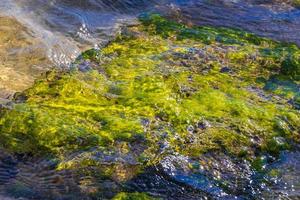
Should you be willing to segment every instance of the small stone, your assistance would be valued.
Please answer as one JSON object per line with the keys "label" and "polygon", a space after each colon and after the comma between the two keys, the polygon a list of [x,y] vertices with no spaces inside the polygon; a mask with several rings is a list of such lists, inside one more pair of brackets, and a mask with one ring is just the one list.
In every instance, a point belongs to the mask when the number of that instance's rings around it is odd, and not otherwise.
{"label": "small stone", "polygon": [[287,103],[293,105],[294,105],[294,99],[292,98],[288,100]]}
{"label": "small stone", "polygon": [[168,138],[168,134],[169,133],[165,132],[160,136],[163,138]]}
{"label": "small stone", "polygon": [[275,137],[274,139],[278,145],[284,145],[286,142],[285,138],[281,137]]}
{"label": "small stone", "polygon": [[181,61],[181,65],[185,67],[190,67],[188,63],[189,62],[183,61]]}
{"label": "small stone", "polygon": [[22,103],[26,102],[27,98],[27,96],[25,94],[18,92],[14,94],[14,99],[16,103]]}
{"label": "small stone", "polygon": [[140,120],[142,121],[141,122],[144,127],[149,127],[150,125],[150,120],[145,118]]}
{"label": "small stone", "polygon": [[232,70],[228,67],[222,67],[220,70],[221,73],[228,73]]}
{"label": "small stone", "polygon": [[194,131],[194,127],[191,125],[190,124],[187,128],[187,131],[192,134]]}
{"label": "small stone", "polygon": [[198,121],[197,127],[203,130],[211,127],[211,125],[207,120],[203,120],[199,122]]}
{"label": "small stone", "polygon": [[90,68],[90,63],[87,61],[85,61],[78,66],[78,70],[82,72],[87,72],[93,69],[92,68],[91,66]]}

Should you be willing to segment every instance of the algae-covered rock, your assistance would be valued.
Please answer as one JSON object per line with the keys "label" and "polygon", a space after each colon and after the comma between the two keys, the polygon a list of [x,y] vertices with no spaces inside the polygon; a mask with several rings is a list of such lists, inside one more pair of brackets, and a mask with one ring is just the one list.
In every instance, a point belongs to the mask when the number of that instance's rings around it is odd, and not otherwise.
{"label": "algae-covered rock", "polygon": [[296,57],[296,58],[293,56],[288,56],[282,63],[282,68],[281,70],[284,75],[287,75],[292,77],[293,79],[300,80],[300,56]]}
{"label": "algae-covered rock", "polygon": [[298,0],[292,0],[292,5],[297,8],[299,8],[300,6],[300,1]]}
{"label": "algae-covered rock", "polygon": [[146,194],[142,193],[121,193],[119,194],[112,199],[115,200],[153,200],[155,199],[150,197]]}
{"label": "algae-covered rock", "polygon": [[[67,71],[53,71],[48,73],[31,88],[16,96],[16,103],[12,109],[2,109],[0,123],[1,147],[12,153],[54,157],[59,159],[57,170],[85,168],[91,166],[98,166],[101,174],[118,182],[125,182],[148,166],[157,164],[168,154],[178,154],[196,159],[204,153],[221,151],[231,156],[252,161],[258,156],[267,153],[277,157],[281,150],[293,148],[293,144],[299,142],[300,119],[299,112],[291,105],[287,103],[290,98],[297,98],[299,91],[291,90],[287,93],[284,86],[266,91],[264,89],[272,76],[279,76],[283,79],[297,85],[298,66],[296,62],[287,62],[292,47],[238,30],[208,27],[190,27],[167,20],[158,15],[153,14],[142,16],[140,25],[129,27],[111,43],[101,50],[91,50],[82,54],[74,64],[74,69]],[[293,47],[293,55],[297,55],[300,51],[297,47]],[[122,194],[120,199],[135,199]]]}

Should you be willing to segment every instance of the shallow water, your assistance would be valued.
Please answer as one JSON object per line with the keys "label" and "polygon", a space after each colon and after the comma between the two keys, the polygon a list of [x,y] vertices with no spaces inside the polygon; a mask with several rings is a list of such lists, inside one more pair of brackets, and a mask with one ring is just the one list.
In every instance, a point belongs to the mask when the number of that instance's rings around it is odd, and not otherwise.
{"label": "shallow water", "polygon": [[[12,198],[37,199],[111,199],[120,189],[130,192],[144,192],[163,199],[256,199],[298,199],[300,194],[299,152],[283,152],[278,160],[274,162],[266,161],[265,168],[268,173],[259,173],[250,169],[250,165],[247,161],[241,162],[224,155],[205,154],[200,159],[200,165],[198,160],[192,160],[186,157],[179,155],[171,155],[162,160],[157,166],[148,168],[142,173],[126,182],[121,184],[116,180],[109,178],[101,177],[97,177],[98,168],[88,168],[89,174],[82,171],[70,170],[56,171],[56,161],[46,159],[42,160],[19,158],[18,159],[7,156],[1,154],[0,167],[0,195],[8,196]],[[112,167],[114,162],[119,162],[120,158],[118,155],[114,155],[109,158],[106,164]],[[126,161],[123,169],[128,171],[135,170],[135,164]],[[98,191],[98,198],[90,196],[94,191]],[[225,190],[221,185],[225,181],[228,185]],[[198,166],[192,170],[187,166],[193,165]],[[121,171],[118,175],[122,175]]]}
{"label": "shallow water", "polygon": [[47,53],[49,57],[56,65],[63,66],[67,65],[79,54],[81,50],[106,43],[118,31],[120,26],[128,23],[132,23],[138,15],[146,11],[153,11],[160,12],[191,24],[202,25],[224,26],[245,29],[258,34],[264,36],[289,42],[295,42],[300,44],[300,10],[284,3],[274,3],[277,1],[246,1],[216,0],[212,1],[208,0],[164,0],[160,1],[154,0],[149,1],[141,0],[120,0],[116,1],[92,0],[85,1],[59,0],[44,1],[40,0],[3,0],[0,5],[0,14],[14,17],[34,33],[37,38],[41,39],[48,49]]}
{"label": "shallow water", "polygon": [[[1,0],[0,5],[0,71],[0,103],[17,91],[21,91],[30,86],[39,74],[53,67],[69,67],[72,62],[82,51],[93,47],[100,48],[118,33],[123,25],[136,23],[136,17],[145,11],[154,11],[159,12],[173,19],[192,25],[206,25],[231,27],[244,29],[266,37],[288,42],[294,42],[300,45],[300,10],[293,7],[287,3],[268,1],[243,1],[217,0],[213,1],[191,0],[119,0],[115,1],[95,0],[81,1],[65,0]],[[12,157],[2,152],[0,156],[0,199],[12,199],[22,197],[26,199],[88,199],[86,194],[99,188],[103,189],[101,199],[111,198],[120,187],[127,191],[134,191],[145,192],[164,199],[215,199],[249,199],[263,197],[267,199],[277,199],[284,198],[297,199],[300,195],[299,152],[283,152],[279,160],[272,162],[266,162],[266,167],[269,171],[276,170],[276,176],[269,177],[252,171],[248,162],[240,163],[224,155],[204,155],[201,161],[214,164],[207,168],[198,167],[194,170],[187,169],[186,165],[196,165],[195,161],[180,155],[170,155],[163,160],[158,165],[148,169],[143,173],[120,186],[116,180],[104,179],[65,170],[57,173],[55,161],[46,159],[40,160],[17,157]],[[124,161],[124,168],[134,170],[136,163],[132,161],[130,155],[104,155],[95,152],[95,159],[99,159],[108,166],[113,166],[114,162]],[[220,180],[227,180],[230,186],[226,192],[219,187]],[[130,170],[125,173],[120,169],[121,176],[130,177]],[[97,169],[90,169],[92,173],[97,173]]]}
{"label": "shallow water", "polygon": [[[62,67],[68,67],[73,60],[79,55],[81,51],[94,47],[100,47],[106,44],[120,29],[122,25],[135,22],[136,17],[143,12],[148,11],[153,11],[160,12],[178,20],[183,21],[189,24],[221,26],[231,27],[245,29],[260,35],[288,42],[294,42],[300,45],[300,9],[296,9],[285,3],[278,3],[278,1],[243,1],[217,0],[213,1],[203,0],[165,0],[161,1],[153,0],[149,1],[141,0],[121,0],[115,1],[93,0],[86,1],[56,0],[47,1],[39,0],[3,0],[0,4],[0,15],[4,16],[8,16],[17,20],[20,25],[11,29],[9,33],[3,26],[0,28],[2,34],[10,35],[17,27],[19,33],[26,29],[27,41],[23,38],[10,46],[6,54],[1,55],[1,64],[9,57],[14,67],[21,71],[25,69],[25,65],[36,66],[22,74],[23,78],[22,81],[16,81],[18,85],[5,83],[5,79],[15,79],[21,75],[6,64],[2,64],[1,93],[0,97],[6,97],[17,91],[21,91],[32,84],[34,78],[44,70],[49,67],[49,60],[53,66]],[[35,62],[22,65],[19,61],[29,56],[24,51],[30,51],[30,55],[37,59],[45,61],[39,63],[37,67]],[[9,53],[9,51],[17,51],[21,53]],[[41,55],[36,56],[35,50]],[[7,19],[2,18],[1,21],[7,21]],[[1,47],[1,49],[7,49],[7,47]]]}
{"label": "shallow water", "polygon": [[272,38],[278,40],[300,44],[300,10],[283,3],[276,3],[276,1],[244,1],[240,0],[232,1],[217,1],[190,1],[180,4],[177,8],[179,15],[188,23],[199,25],[206,25],[219,26],[232,27],[247,30],[262,36]]}
{"label": "shallow water", "polygon": [[[84,1],[58,0],[45,1],[41,0],[3,0],[0,4],[0,15],[14,18],[24,27],[19,27],[19,32],[25,29],[30,33],[27,37],[28,43],[38,43],[38,46],[26,43],[20,46],[20,44],[14,44],[9,48],[13,51],[32,51],[31,55],[35,59],[39,59],[43,58],[45,62],[42,62],[37,65],[45,65],[40,68],[49,68],[48,61],[51,61],[52,66],[61,67],[68,67],[73,60],[84,50],[94,47],[100,47],[106,44],[115,34],[119,32],[121,26],[136,22],[136,17],[140,14],[147,11],[152,11],[159,12],[174,19],[190,24],[201,25],[225,26],[244,29],[260,35],[287,42],[294,42],[300,45],[300,9],[296,9],[287,3],[281,3],[286,1],[255,1],[251,0],[247,1],[216,0],[212,1],[208,0],[164,0],[160,1],[154,0],[149,1],[141,0],[121,0],[115,1],[93,0]],[[41,73],[41,70],[30,70],[22,74],[26,77],[23,82],[15,80],[19,86],[10,85],[5,82],[5,77],[20,76],[20,73],[11,72],[10,67],[3,67],[2,72],[4,78],[1,78],[1,97],[7,97],[16,91],[20,91],[32,84],[34,78]],[[21,64],[17,61],[27,56],[19,53],[17,59],[15,54],[9,54],[9,59],[15,63],[15,68],[22,70],[27,67],[18,64]],[[36,65],[34,62],[28,65]],[[38,53],[34,52],[38,49]]]}

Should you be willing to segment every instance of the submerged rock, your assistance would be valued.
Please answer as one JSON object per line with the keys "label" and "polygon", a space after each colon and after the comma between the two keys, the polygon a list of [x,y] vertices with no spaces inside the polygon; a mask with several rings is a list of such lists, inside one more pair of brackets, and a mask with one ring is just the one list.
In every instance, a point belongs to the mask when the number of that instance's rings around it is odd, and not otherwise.
{"label": "submerged rock", "polygon": [[220,72],[223,73],[227,73],[231,71],[232,70],[228,67],[225,67],[221,68]]}
{"label": "submerged rock", "polygon": [[[290,73],[282,73],[282,55],[293,54],[294,59],[300,51],[296,46],[283,44],[242,31],[223,28],[203,27],[189,27],[166,19],[156,14],[142,16],[140,25],[130,27],[104,48],[100,50],[94,49],[84,53],[74,64],[74,68],[69,71],[52,71],[47,73],[29,89],[15,97],[13,109],[1,108],[0,127],[1,147],[15,155],[23,155],[27,158],[47,160],[55,160],[55,164],[49,170],[47,176],[33,167],[29,167],[31,173],[50,178],[42,179],[22,180],[30,185],[39,182],[44,183],[35,190],[21,183],[12,185],[11,191],[21,191],[32,197],[48,190],[71,199],[72,195],[111,198],[119,192],[146,192],[152,196],[168,199],[167,195],[175,191],[173,198],[182,199],[189,197],[196,199],[203,197],[257,197],[250,179],[256,170],[260,172],[262,163],[257,159],[264,155],[276,158],[282,150],[293,149],[299,141],[300,122],[299,111],[289,104],[282,104],[289,99],[299,95],[298,91],[285,92],[285,85],[276,90],[263,91],[273,75],[298,85],[297,71]],[[232,69],[232,73],[221,73],[224,63]],[[154,166],[161,167],[161,174],[148,171]],[[279,97],[268,101],[266,91]],[[153,182],[145,182],[150,173],[149,179],[160,180],[157,185]],[[49,182],[54,182],[53,189],[45,187]],[[42,162],[35,161],[36,165],[40,166]],[[160,188],[167,182],[167,188]],[[27,166],[25,158],[23,165]],[[113,189],[107,191],[107,186]]]}

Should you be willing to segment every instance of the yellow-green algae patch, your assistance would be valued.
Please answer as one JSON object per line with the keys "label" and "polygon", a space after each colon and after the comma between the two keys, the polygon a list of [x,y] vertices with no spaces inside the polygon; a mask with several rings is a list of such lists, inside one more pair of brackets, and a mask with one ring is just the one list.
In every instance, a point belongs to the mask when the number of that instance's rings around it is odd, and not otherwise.
{"label": "yellow-green algae patch", "polygon": [[300,6],[300,1],[298,0],[293,0],[292,3],[293,6],[297,8],[299,8]]}
{"label": "yellow-green algae patch", "polygon": [[113,200],[155,200],[154,198],[150,197],[146,194],[142,193],[120,193],[114,197]]}
{"label": "yellow-green algae patch", "polygon": [[[16,95],[16,103],[13,109],[6,109],[1,111],[0,127],[1,147],[13,153],[36,155],[51,155],[60,159],[59,169],[100,164],[87,157],[75,162],[68,160],[68,155],[85,150],[97,149],[101,151],[111,151],[115,150],[124,154],[133,154],[139,163],[154,164],[167,152],[175,152],[196,158],[203,153],[210,151],[225,151],[234,156],[245,156],[250,160],[264,152],[277,155],[280,150],[291,148],[292,143],[299,142],[300,119],[299,112],[292,104],[287,103],[290,98],[297,98],[299,91],[284,92],[264,91],[265,84],[274,76],[299,85],[299,49],[292,45],[282,44],[241,31],[222,28],[202,27],[188,27],[165,19],[157,15],[146,15],[141,18],[141,25],[127,28],[117,39],[101,50],[91,50],[84,53],[74,66],[91,65],[93,69],[86,71],[74,69],[68,72],[56,71],[49,72],[31,88],[21,94]],[[115,172],[106,172],[107,176]]]}

